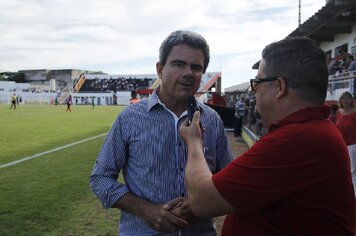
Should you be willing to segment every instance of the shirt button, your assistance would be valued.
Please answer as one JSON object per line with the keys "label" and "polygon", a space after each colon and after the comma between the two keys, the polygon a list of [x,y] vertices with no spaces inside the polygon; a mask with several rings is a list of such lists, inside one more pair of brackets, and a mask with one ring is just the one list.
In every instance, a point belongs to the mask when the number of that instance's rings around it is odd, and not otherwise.
{"label": "shirt button", "polygon": [[183,193],[181,193],[181,195],[183,198],[185,194]]}
{"label": "shirt button", "polygon": [[184,168],[182,167],[179,169],[182,171],[184,171]]}
{"label": "shirt button", "polygon": [[179,146],[182,146],[182,144],[183,143],[179,142]]}

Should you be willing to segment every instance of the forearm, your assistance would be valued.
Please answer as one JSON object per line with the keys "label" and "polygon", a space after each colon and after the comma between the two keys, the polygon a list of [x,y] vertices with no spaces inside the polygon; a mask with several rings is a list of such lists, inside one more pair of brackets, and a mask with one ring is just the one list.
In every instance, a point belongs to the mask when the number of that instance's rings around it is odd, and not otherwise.
{"label": "forearm", "polygon": [[147,201],[137,197],[128,191],[127,193],[122,196],[122,197],[111,207],[118,208],[125,211],[140,217],[143,218],[145,217],[145,213],[147,208],[151,203]]}
{"label": "forearm", "polygon": [[230,212],[235,211],[234,207],[223,198],[216,188],[212,180],[212,174],[206,162],[203,151],[200,145],[197,144],[193,145],[189,145],[188,158],[185,172],[186,176],[186,183],[188,191],[188,197],[191,204],[191,207],[194,214],[199,217],[210,217],[223,215]]}
{"label": "forearm", "polygon": [[[188,146],[188,155],[187,162],[185,170],[185,175],[187,188],[188,192],[189,200],[191,203],[194,214],[197,210],[198,212],[201,205],[200,205],[206,196],[204,189],[205,188],[204,183],[211,180],[212,174],[207,164],[204,156],[203,149],[201,143],[196,143]],[[199,217],[199,212],[197,214]]]}
{"label": "forearm", "polygon": [[[209,217],[222,215],[235,210],[221,195],[216,188],[212,179],[212,175],[205,158],[202,146],[201,129],[199,126],[200,112],[195,112],[191,125],[189,125],[187,121],[180,129],[180,134],[187,146],[188,152],[187,165],[186,163],[185,174],[186,184],[188,192],[188,196],[191,207],[194,214],[199,217]],[[220,152],[216,154],[220,154]]]}

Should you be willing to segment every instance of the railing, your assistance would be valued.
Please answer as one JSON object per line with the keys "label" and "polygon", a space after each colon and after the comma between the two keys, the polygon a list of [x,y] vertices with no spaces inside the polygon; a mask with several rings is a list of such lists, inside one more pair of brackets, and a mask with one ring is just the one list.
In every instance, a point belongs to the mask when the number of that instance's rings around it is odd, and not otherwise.
{"label": "railing", "polygon": [[333,75],[329,76],[329,81],[327,94],[326,101],[330,103],[331,102],[337,102],[340,96],[343,92],[348,91],[352,94],[355,95],[356,77],[356,71],[349,71],[351,72],[347,72],[336,75]]}

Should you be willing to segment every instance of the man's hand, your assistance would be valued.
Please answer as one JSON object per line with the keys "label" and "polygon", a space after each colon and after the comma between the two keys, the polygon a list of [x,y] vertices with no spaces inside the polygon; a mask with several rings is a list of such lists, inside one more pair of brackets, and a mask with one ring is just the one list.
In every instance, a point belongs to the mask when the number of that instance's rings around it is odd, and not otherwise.
{"label": "man's hand", "polygon": [[[127,193],[117,201],[113,207],[115,207],[124,210],[142,218],[150,227],[158,231],[165,232],[172,232],[180,230],[189,226],[187,220],[181,218],[174,214],[169,210],[165,209],[163,204],[152,203],[145,200],[139,198],[130,193]],[[181,201],[176,201],[176,204],[169,204],[172,205],[176,205]]]}
{"label": "man's hand", "polygon": [[188,148],[191,146],[200,145],[202,146],[202,132],[205,130],[201,127],[200,122],[200,113],[201,112],[197,111],[194,114],[193,119],[190,125],[189,124],[188,120],[187,120],[180,126],[179,133],[184,142],[187,144]]}
{"label": "man's hand", "polygon": [[187,198],[179,197],[167,203],[163,206],[163,208],[170,211],[175,215],[185,220],[189,223],[191,223],[198,218],[193,214],[193,213],[191,209],[189,201]]}
{"label": "man's hand", "polygon": [[[188,222],[184,219],[176,215],[172,212],[168,210],[163,207],[163,204],[159,204],[147,203],[143,208],[142,217],[149,226],[154,229],[161,232],[173,232],[188,227]],[[182,209],[180,214],[184,214]]]}

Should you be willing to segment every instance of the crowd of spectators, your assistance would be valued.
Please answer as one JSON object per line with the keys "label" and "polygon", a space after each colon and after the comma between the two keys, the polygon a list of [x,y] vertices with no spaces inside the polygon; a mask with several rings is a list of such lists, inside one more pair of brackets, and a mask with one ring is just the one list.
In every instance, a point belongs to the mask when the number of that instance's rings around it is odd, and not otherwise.
{"label": "crowd of spectators", "polygon": [[355,71],[356,69],[356,62],[354,58],[354,56],[349,53],[344,53],[340,50],[340,56],[337,58],[332,58],[330,54],[327,55],[328,71],[330,76],[331,75],[336,75],[334,76],[343,75],[348,75],[350,71]]}
{"label": "crowd of spectators", "polygon": [[145,78],[143,79],[119,77],[119,78],[102,79],[100,78],[85,80],[85,81],[80,91],[93,92],[120,91],[131,91],[141,87],[143,88],[147,88],[151,86],[155,79],[156,78]]}
{"label": "crowd of spectators", "polygon": [[255,96],[253,92],[248,91],[246,92],[240,92],[235,94],[231,94],[227,99],[227,107],[235,109],[235,120],[234,135],[239,138],[241,134],[241,126],[243,125],[250,129],[258,136],[262,136],[266,131],[262,126],[261,118],[259,114],[255,110],[256,101]]}

